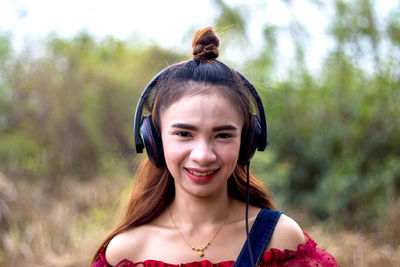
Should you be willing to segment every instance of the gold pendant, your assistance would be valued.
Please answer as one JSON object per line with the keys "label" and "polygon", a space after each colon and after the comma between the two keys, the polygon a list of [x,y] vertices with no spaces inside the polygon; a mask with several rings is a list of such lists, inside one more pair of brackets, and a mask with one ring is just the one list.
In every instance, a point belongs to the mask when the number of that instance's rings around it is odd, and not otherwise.
{"label": "gold pendant", "polygon": [[205,256],[204,255],[203,251],[199,251],[197,254],[201,257]]}

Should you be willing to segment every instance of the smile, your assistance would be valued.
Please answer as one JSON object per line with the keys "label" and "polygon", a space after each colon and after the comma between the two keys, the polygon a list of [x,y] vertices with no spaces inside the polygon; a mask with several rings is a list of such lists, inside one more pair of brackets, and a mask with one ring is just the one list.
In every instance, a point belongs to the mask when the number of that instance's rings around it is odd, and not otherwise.
{"label": "smile", "polygon": [[197,176],[207,176],[212,174],[216,171],[201,172],[194,171],[187,169],[188,172]]}
{"label": "smile", "polygon": [[189,178],[196,183],[204,184],[210,182],[214,177],[217,172],[218,172],[219,168],[217,169],[212,170],[202,171],[198,169],[194,170],[192,170],[185,168]]}
{"label": "smile", "polygon": [[204,171],[202,172],[189,169],[185,168],[189,173],[200,177],[203,177],[211,175],[216,172],[219,170],[217,169],[208,171]]}

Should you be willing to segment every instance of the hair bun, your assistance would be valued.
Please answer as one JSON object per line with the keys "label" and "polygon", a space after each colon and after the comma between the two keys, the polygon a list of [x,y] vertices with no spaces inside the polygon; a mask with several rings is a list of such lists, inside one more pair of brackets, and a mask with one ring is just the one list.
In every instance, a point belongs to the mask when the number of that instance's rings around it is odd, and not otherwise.
{"label": "hair bun", "polygon": [[215,60],[218,56],[218,49],[220,41],[218,37],[211,26],[198,30],[195,34],[192,41],[193,55],[193,60]]}

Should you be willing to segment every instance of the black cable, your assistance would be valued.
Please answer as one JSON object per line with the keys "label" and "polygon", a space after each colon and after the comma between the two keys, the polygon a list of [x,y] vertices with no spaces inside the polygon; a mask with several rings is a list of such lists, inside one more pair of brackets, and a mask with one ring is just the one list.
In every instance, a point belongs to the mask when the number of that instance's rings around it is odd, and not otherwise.
{"label": "black cable", "polygon": [[247,190],[246,209],[246,232],[248,248],[250,256],[250,261],[251,259],[252,266],[255,266],[251,246],[249,235],[248,218],[248,212],[249,206],[250,192],[249,177],[250,161],[248,161],[247,166],[247,187],[246,185]]}

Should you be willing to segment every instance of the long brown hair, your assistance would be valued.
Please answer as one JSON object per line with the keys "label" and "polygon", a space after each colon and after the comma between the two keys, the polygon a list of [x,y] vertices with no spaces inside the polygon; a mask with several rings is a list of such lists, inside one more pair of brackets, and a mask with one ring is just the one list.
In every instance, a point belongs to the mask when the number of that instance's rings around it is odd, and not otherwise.
{"label": "long brown hair", "polygon": [[[218,53],[219,40],[212,28],[208,27],[196,32],[192,42],[193,50],[193,60],[188,61],[171,66],[167,69],[154,86],[154,94],[146,100],[146,107],[152,114],[152,118],[156,128],[160,130],[160,116],[161,112],[184,96],[192,94],[200,94],[207,90],[215,90],[228,98],[238,108],[244,119],[243,134],[248,130],[252,111],[251,96],[235,70],[216,60]],[[135,185],[132,191],[126,212],[120,223],[115,228],[105,239],[98,249],[92,261],[97,261],[99,252],[104,251],[113,237],[127,230],[150,222],[159,216],[168,206],[174,198],[175,194],[174,180],[166,166],[158,168],[147,159],[141,165],[136,177]],[[245,165],[237,164],[231,176],[228,180],[228,195],[246,203],[247,195],[246,184],[247,178]],[[250,173],[249,177],[250,185],[250,204],[262,208],[275,209],[271,196],[262,183]],[[199,83],[212,86],[193,86]]]}

